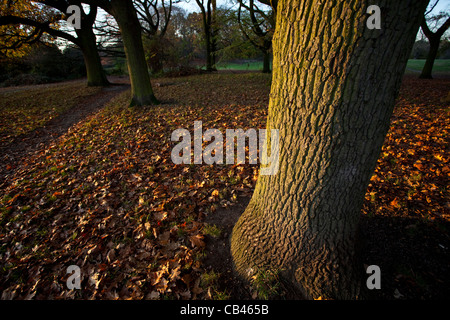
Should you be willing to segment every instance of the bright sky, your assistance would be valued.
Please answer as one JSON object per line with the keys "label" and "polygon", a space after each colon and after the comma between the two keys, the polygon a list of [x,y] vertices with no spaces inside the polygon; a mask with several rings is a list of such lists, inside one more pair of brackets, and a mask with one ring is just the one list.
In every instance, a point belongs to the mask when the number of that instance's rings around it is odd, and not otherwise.
{"label": "bright sky", "polygon": [[[175,5],[180,7],[184,9],[188,12],[198,12],[200,11],[198,6],[195,0],[184,0],[180,3]],[[235,0],[217,0],[216,2],[218,7],[225,6],[227,7],[236,6],[236,10],[238,8],[237,5],[237,1]],[[261,8],[265,6],[264,4],[261,4]],[[207,3],[207,0],[204,0],[205,4]],[[259,3],[258,2],[258,7],[260,7]],[[267,8],[269,8],[268,5]]]}
{"label": "bright sky", "polygon": [[[450,0],[440,0],[436,7],[433,11],[433,13],[437,13],[441,11],[450,12]],[[432,0],[430,2],[434,3],[434,1]]]}
{"label": "bright sky", "polygon": [[[185,0],[180,3],[175,5],[182,7],[187,11],[190,12],[197,12],[199,11],[198,6],[195,0]],[[433,13],[437,13],[441,11],[443,11],[450,12],[450,0],[440,0],[436,7],[433,11]],[[217,5],[220,6],[226,5],[228,6],[232,5],[236,3],[236,1],[230,0],[217,0]],[[430,3],[434,3],[436,1],[434,0],[430,0]],[[376,0],[373,0],[373,4],[376,4]]]}
{"label": "bright sky", "polygon": [[[200,12],[199,8],[195,0],[181,0],[181,2],[174,5],[184,8],[188,12]],[[450,14],[450,0],[440,0],[436,6],[432,13],[436,14],[442,11],[449,12]],[[217,6],[225,6],[227,7],[236,6],[237,9],[237,0],[217,0]],[[99,15],[104,14],[103,10],[99,10]],[[431,5],[436,0],[430,0]],[[61,41],[63,47],[65,46],[64,41]],[[376,4],[377,0],[373,0],[373,4]],[[418,34],[418,39],[420,39],[420,30]],[[261,4],[261,8],[265,6]],[[67,32],[72,33],[72,30]],[[208,0],[204,0],[206,4],[207,1]]]}

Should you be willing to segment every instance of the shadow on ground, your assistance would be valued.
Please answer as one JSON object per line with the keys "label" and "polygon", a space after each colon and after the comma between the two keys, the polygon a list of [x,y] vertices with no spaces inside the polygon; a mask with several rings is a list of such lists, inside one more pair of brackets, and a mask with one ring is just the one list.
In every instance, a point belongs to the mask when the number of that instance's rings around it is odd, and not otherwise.
{"label": "shadow on ground", "polygon": [[[444,220],[425,220],[417,218],[408,218],[361,215],[360,230],[362,236],[360,246],[362,262],[364,266],[377,265],[381,268],[381,289],[369,291],[368,299],[393,300],[440,300],[450,298],[450,236],[450,224]],[[230,252],[230,238],[233,227],[251,199],[246,197],[239,199],[236,205],[226,208],[221,208],[207,216],[205,223],[218,226],[222,231],[219,237],[207,236],[206,256],[204,263],[207,270],[220,274],[219,285],[219,290],[227,291],[229,298],[243,300],[256,298],[250,284],[241,280],[233,271],[232,260]],[[281,294],[278,298],[285,299],[285,295]],[[292,299],[291,295],[287,295],[287,299]]]}

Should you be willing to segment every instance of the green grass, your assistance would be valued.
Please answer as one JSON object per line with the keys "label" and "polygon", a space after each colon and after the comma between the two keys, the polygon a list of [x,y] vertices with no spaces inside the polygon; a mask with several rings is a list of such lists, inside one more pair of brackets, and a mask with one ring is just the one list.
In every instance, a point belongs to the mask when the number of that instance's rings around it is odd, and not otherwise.
{"label": "green grass", "polygon": [[[406,73],[413,73],[413,74],[421,72],[425,63],[425,59],[410,59],[407,64],[406,71]],[[443,59],[436,59],[433,68],[433,72],[440,73],[450,73],[450,59],[445,60]]]}
{"label": "green grass", "polygon": [[281,288],[280,283],[279,270],[260,270],[253,278],[252,284],[253,290],[255,290],[258,298],[263,300],[267,300],[275,298],[281,294]]}
{"label": "green grass", "polygon": [[[262,70],[263,65],[262,61],[260,62],[238,63],[228,63],[224,62],[218,64],[217,68],[220,70],[242,70],[255,71]],[[413,59],[409,59],[407,66],[406,73],[413,73],[411,74],[420,73],[425,63],[424,59],[419,60]],[[450,73],[450,59],[445,60],[443,59],[436,59],[433,69],[433,72],[442,73]]]}
{"label": "green grass", "polygon": [[219,282],[220,274],[213,271],[208,272],[204,273],[201,276],[201,280],[200,284],[204,289],[208,291],[210,298],[214,299],[215,300],[227,300],[230,298],[229,294],[225,291],[219,289]]}
{"label": "green grass", "polygon": [[216,238],[221,236],[222,230],[218,227],[215,225],[207,224],[204,226],[203,233],[206,235],[211,235],[209,236]]}
{"label": "green grass", "polygon": [[223,62],[218,64],[217,67],[220,70],[239,70],[258,71],[262,70],[263,66],[263,62],[259,62],[239,63],[231,63]]}

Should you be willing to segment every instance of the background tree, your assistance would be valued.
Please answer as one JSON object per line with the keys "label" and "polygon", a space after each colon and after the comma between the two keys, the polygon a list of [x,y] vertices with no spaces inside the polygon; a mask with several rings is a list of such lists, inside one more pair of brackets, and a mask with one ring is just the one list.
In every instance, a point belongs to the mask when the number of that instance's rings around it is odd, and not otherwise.
{"label": "background tree", "polygon": [[151,84],[142,41],[142,29],[132,0],[83,0],[84,3],[95,5],[103,9],[114,17],[119,27],[126,55],[132,90],[132,97],[130,105],[150,105],[159,103],[154,94]]}
{"label": "background tree", "polygon": [[[439,1],[436,1],[431,7],[424,15],[423,20],[422,18],[421,28],[424,34],[427,38],[429,42],[429,51],[423,68],[421,73],[420,78],[428,79],[432,79],[432,72],[433,66],[439,50],[439,46],[441,41],[441,38],[450,26],[450,14],[447,12],[441,12],[438,14],[429,16],[429,15]],[[430,28],[430,24],[434,24],[434,29],[437,30],[433,32]]]}
{"label": "background tree", "polygon": [[357,242],[356,234],[365,192],[374,169],[388,128],[395,101],[410,52],[428,1],[422,0],[377,1],[382,13],[381,30],[366,28],[367,9],[372,3],[362,0],[334,0],[326,1],[280,0],[277,9],[277,27],[273,41],[274,65],[267,124],[266,129],[279,129],[279,170],[277,174],[260,176],[249,204],[233,229],[231,243],[231,250],[236,270],[247,279],[262,272],[278,272],[283,282],[289,283],[307,298],[355,299],[361,295],[363,267],[358,261],[355,247]]}
{"label": "background tree", "polygon": [[[238,16],[239,25],[242,32],[251,43],[263,53],[263,66],[262,73],[270,73],[270,65],[271,61],[270,57],[273,33],[275,28],[275,18],[273,9],[267,13],[258,8],[254,0],[249,0],[249,4],[247,5],[244,0],[238,0],[239,5]],[[242,17],[242,8],[247,9],[247,18]],[[250,34],[247,30],[251,30],[252,36]]]}
{"label": "background tree", "polygon": [[184,9],[176,6],[172,6],[172,13],[170,17],[170,21],[165,34],[161,41],[162,53],[162,63],[164,68],[164,72],[168,72],[169,74],[182,75],[196,73],[198,71],[194,64],[196,59],[204,53],[204,50],[200,50],[200,44],[199,33],[192,28],[190,19],[191,15],[188,15]]}
{"label": "background tree", "polygon": [[98,39],[98,50],[102,53],[107,56],[116,57],[126,57],[125,55],[124,48],[121,35],[120,30],[114,18],[111,14],[105,13],[98,18],[94,26],[94,30],[96,35]]}
{"label": "background tree", "polygon": [[[217,38],[217,47],[216,58],[218,63],[234,60],[251,59],[251,60],[260,58],[262,52],[249,41],[241,30],[238,17],[239,11],[232,7],[230,8],[218,7],[216,17],[217,23],[220,28]],[[247,27],[246,32],[250,34],[253,33],[251,29]]]}
{"label": "background tree", "polygon": [[163,39],[167,31],[171,17],[172,11],[172,0],[167,1],[163,0],[159,1],[160,0],[135,0],[135,7],[136,5],[138,15],[141,21],[142,30],[146,40],[144,48],[146,52],[147,62],[150,68],[153,73],[160,73],[163,69],[163,62],[162,60],[164,53]]}
{"label": "background tree", "polygon": [[[47,0],[28,2],[30,1],[4,1],[2,4],[2,14],[0,17],[0,23],[5,29],[12,25],[16,32],[11,32],[11,29],[2,31],[3,38],[7,38],[4,43],[11,48],[17,49],[27,44],[39,41],[44,34],[66,39],[79,47],[83,53],[89,86],[103,86],[109,84],[101,64],[101,61],[97,49],[96,39],[93,28],[97,13],[97,6],[91,6],[89,13],[85,13],[84,9],[81,9],[81,29],[75,29],[76,36],[64,31],[59,28],[61,22],[67,18],[66,13],[68,5],[75,4],[81,6],[81,2],[77,1],[59,1]],[[18,36],[17,32],[21,32],[23,34]],[[9,36],[15,34],[13,38]],[[24,24],[28,27],[23,28]]]}
{"label": "background tree", "polygon": [[206,71],[212,71],[216,70],[216,32],[216,11],[217,7],[216,4],[216,0],[196,0],[196,2],[201,11],[203,27],[205,44],[206,50]]}

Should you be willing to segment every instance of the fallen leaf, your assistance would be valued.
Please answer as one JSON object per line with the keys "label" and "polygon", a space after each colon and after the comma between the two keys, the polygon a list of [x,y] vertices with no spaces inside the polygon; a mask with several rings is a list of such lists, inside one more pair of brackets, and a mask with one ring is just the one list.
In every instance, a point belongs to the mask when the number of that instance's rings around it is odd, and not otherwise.
{"label": "fallen leaf", "polygon": [[193,247],[198,247],[202,248],[205,247],[205,242],[201,239],[203,239],[203,235],[199,234],[191,236],[189,238]]}

